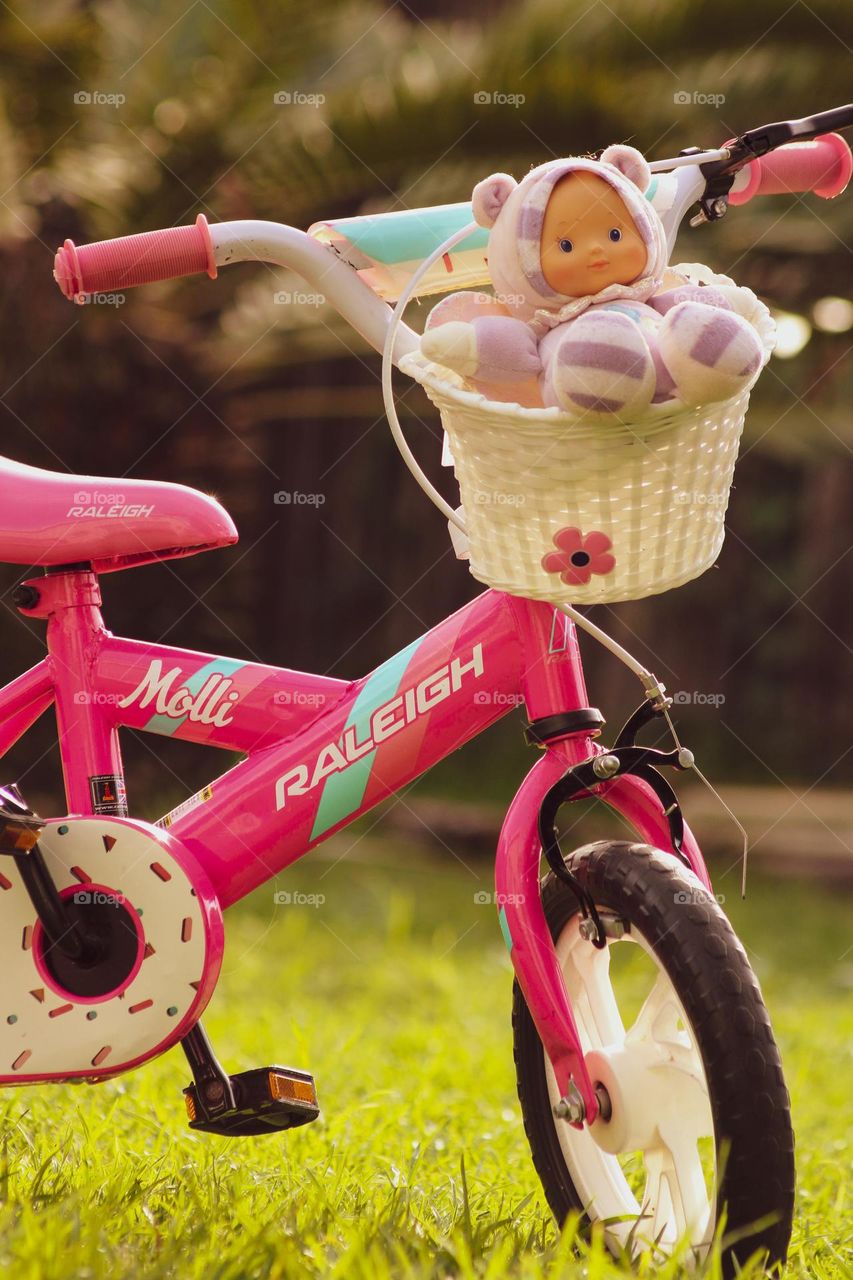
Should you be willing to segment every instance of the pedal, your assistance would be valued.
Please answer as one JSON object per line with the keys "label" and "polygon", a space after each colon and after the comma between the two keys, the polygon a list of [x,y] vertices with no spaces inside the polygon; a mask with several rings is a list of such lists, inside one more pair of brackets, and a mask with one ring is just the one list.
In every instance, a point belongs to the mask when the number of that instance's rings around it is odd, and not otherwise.
{"label": "pedal", "polygon": [[226,1073],[217,1059],[202,1025],[198,1021],[181,1042],[192,1069],[194,1082],[183,1090],[191,1129],[229,1136],[252,1136],[296,1127],[314,1121],[320,1114],[313,1077],[307,1072],[276,1066],[257,1068],[231,1075]]}
{"label": "pedal", "polygon": [[320,1115],[313,1077],[309,1073],[279,1066],[271,1066],[248,1070],[227,1077],[235,1103],[214,1115],[205,1114],[195,1083],[183,1090],[191,1129],[227,1136],[249,1136],[289,1129],[311,1122]]}

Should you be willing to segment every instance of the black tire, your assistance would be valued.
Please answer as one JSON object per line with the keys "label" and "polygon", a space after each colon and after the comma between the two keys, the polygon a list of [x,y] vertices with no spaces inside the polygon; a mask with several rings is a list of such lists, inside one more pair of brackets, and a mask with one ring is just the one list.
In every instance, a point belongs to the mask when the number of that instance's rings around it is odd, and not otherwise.
{"label": "black tire", "polygon": [[[717,1215],[725,1204],[724,1275],[729,1278],[757,1249],[766,1251],[768,1268],[784,1264],[792,1224],[795,1184],[794,1147],[789,1100],[778,1051],[756,977],[726,917],[711,895],[697,893],[698,881],[672,857],[643,844],[605,840],[579,848],[566,861],[598,905],[626,921],[645,939],[671,982],[687,1016],[703,1063],[713,1116],[718,1170],[723,1169],[717,1192]],[[524,1128],[548,1203],[560,1225],[570,1212],[584,1212],[560,1145],[548,1090],[542,1045],[517,982],[513,1002],[514,1055]],[[543,907],[555,941],[578,908],[572,890],[550,873],[542,884]]]}

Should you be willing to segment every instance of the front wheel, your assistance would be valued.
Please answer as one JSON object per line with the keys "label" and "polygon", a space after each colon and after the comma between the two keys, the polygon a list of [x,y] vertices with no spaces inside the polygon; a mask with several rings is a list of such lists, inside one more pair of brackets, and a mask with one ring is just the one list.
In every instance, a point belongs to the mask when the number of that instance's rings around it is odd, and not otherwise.
{"label": "front wheel", "polygon": [[603,841],[578,849],[566,862],[608,919],[608,946],[600,950],[582,936],[577,901],[569,888],[551,873],[542,884],[543,903],[591,1074],[606,1105],[592,1126],[579,1131],[553,1114],[560,1092],[518,984],[514,987],[513,1030],[518,1089],[525,1130],[548,1203],[560,1224],[572,1210],[603,1226],[608,1246],[617,1253],[651,1247],[666,1254],[687,1240],[699,1258],[706,1253],[725,1212],[723,1275],[730,1276],[757,1250],[765,1252],[768,1265],[783,1264],[791,1231],[795,1180],[790,1106],[779,1055],[757,981],[741,945],[715,899],[676,858],[643,844]]}

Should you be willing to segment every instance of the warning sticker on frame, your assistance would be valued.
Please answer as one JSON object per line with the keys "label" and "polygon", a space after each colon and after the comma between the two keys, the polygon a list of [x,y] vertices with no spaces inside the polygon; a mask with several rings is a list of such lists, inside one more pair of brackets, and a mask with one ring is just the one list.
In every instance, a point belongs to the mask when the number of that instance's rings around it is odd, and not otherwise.
{"label": "warning sticker on frame", "polygon": [[196,806],[210,800],[213,794],[213,785],[209,784],[200,791],[191,796],[154,823],[155,826],[168,829],[177,820]]}
{"label": "warning sticker on frame", "polygon": [[97,815],[125,817],[127,813],[127,804],[125,780],[122,775],[111,774],[91,776],[89,780],[93,813]]}

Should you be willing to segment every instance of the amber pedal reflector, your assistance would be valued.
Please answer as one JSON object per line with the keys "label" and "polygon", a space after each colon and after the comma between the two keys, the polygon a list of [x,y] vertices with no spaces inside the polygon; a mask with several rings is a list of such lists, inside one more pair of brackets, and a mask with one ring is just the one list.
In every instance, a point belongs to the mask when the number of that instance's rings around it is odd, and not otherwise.
{"label": "amber pedal reflector", "polygon": [[186,1108],[190,1122],[195,1122],[197,1115],[195,1101],[190,1093],[185,1093],[185,1098]]}
{"label": "amber pedal reflector", "polygon": [[269,1089],[271,1098],[278,1100],[285,1100],[305,1102],[317,1106],[317,1096],[313,1082],[289,1077],[279,1073],[270,1071],[269,1076]]}

